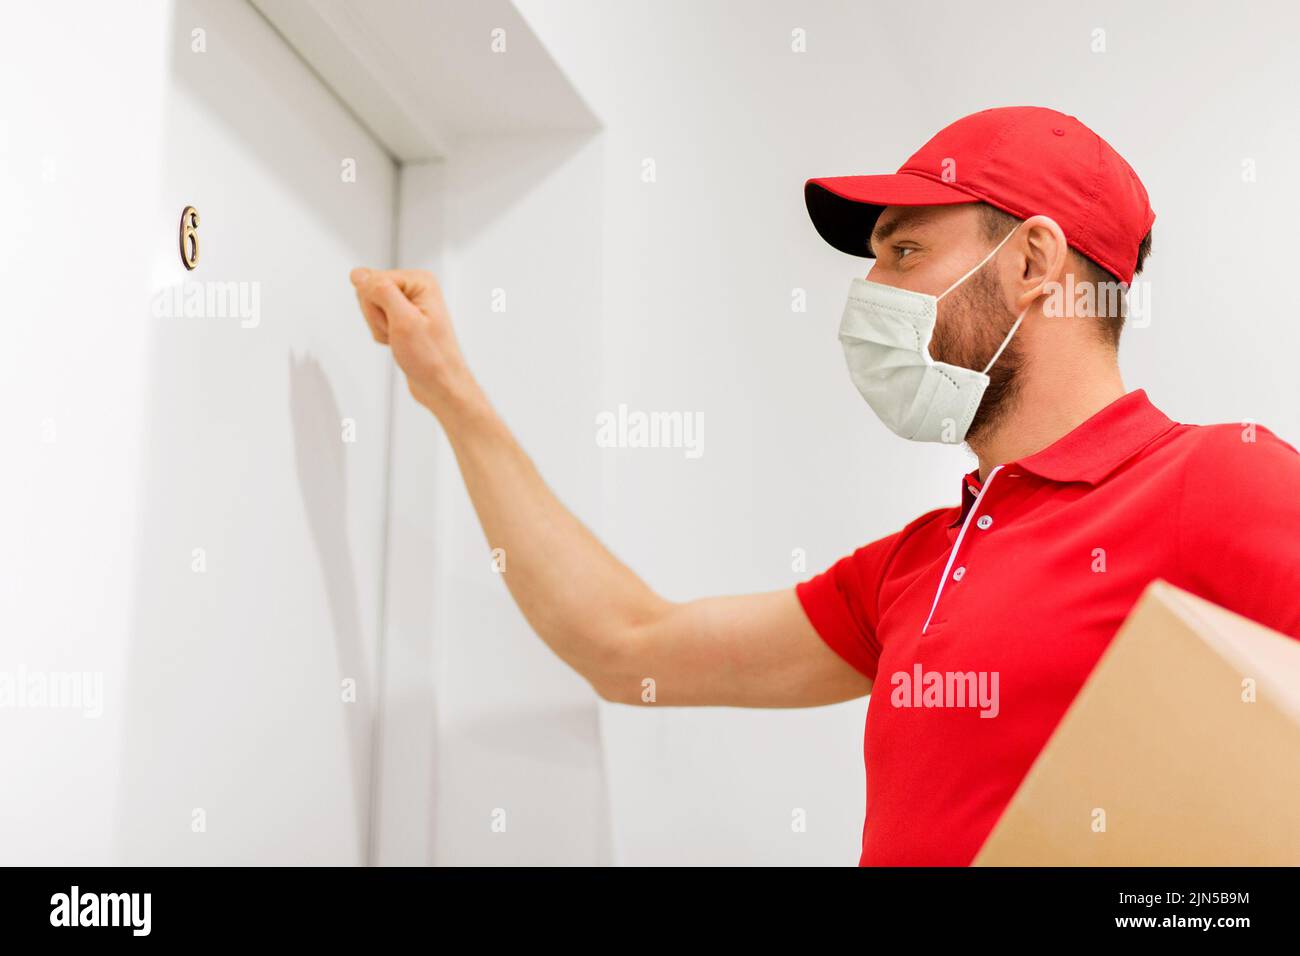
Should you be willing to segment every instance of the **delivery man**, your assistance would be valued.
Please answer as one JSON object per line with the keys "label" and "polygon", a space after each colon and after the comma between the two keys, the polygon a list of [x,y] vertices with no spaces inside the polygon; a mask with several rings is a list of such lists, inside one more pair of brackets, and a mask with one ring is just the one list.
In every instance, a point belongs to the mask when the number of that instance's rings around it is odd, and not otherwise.
{"label": "delivery man", "polygon": [[[1143,589],[1157,577],[1278,630],[1300,638],[1300,453],[1254,422],[1201,426],[1177,423],[1121,380],[1116,351],[1126,311],[1122,295],[1150,249],[1154,213],[1136,173],[1105,141],[1075,118],[1041,107],[977,112],[941,130],[893,174],[812,179],[805,186],[806,205],[818,233],[838,250],[875,260],[869,279],[853,279],[839,331],[851,381],[885,426],[907,440],[968,443],[980,466],[959,479],[959,503],[928,512],[789,590],[679,602],[665,601],[616,558],[554,497],[466,367],[438,286],[428,272],[355,270],[351,278],[374,339],[389,345],[414,395],[443,426],[489,543],[508,552],[507,587],[536,633],[606,700],[638,705],[645,679],[654,679],[658,704],[793,707],[825,705],[866,695],[881,680],[865,729],[866,813],[860,862],[865,865],[970,864],[1035,758]],[[1249,373],[1208,367],[1183,372],[1213,378]],[[1220,334],[1230,337],[1246,317],[1225,315]]]}

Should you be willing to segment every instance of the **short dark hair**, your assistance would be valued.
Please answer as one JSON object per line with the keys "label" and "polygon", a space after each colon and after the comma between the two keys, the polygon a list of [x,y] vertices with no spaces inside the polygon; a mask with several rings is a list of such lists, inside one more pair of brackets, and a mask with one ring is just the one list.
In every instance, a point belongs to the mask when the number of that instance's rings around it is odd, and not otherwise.
{"label": "short dark hair", "polygon": [[[1117,348],[1127,312],[1124,296],[1117,296],[1114,300],[1107,296],[1100,296],[1096,297],[1099,323],[1103,336],[1113,347]],[[1002,238],[1023,221],[1012,215],[987,203],[979,203],[984,234],[990,239]],[[1119,277],[1071,247],[1070,253],[1075,257],[1078,275],[1081,280],[1098,284],[1119,281]],[[1149,230],[1139,244],[1134,275],[1140,273],[1152,247],[1152,234]],[[1113,301],[1117,304],[1113,311],[1109,307]]]}

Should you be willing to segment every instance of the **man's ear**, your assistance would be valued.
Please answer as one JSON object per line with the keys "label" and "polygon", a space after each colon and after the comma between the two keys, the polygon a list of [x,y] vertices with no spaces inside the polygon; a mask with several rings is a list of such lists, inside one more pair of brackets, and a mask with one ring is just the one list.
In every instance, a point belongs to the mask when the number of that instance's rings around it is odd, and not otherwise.
{"label": "man's ear", "polygon": [[1047,216],[1037,215],[1025,220],[1022,229],[1022,236],[1018,243],[1018,249],[1023,255],[1021,274],[1016,288],[1015,309],[1018,313],[1028,308],[1031,303],[1041,296],[1049,293],[1052,284],[1058,284],[1063,280],[1069,248],[1062,230],[1054,220]]}

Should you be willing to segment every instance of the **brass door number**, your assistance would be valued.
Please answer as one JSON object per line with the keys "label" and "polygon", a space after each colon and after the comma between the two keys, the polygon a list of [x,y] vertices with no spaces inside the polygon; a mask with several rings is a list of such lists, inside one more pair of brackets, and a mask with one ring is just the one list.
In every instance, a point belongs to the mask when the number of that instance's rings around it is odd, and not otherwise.
{"label": "brass door number", "polygon": [[199,224],[199,215],[193,206],[186,206],[182,213],[179,233],[180,253],[182,261],[187,270],[195,270],[199,260],[199,243],[197,231]]}

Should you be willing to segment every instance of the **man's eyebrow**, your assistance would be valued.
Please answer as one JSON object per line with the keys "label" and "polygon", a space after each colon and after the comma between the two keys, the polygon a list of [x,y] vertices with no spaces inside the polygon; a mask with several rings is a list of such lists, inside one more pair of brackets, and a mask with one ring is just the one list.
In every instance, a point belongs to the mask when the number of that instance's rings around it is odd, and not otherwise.
{"label": "man's eyebrow", "polygon": [[883,225],[877,225],[868,239],[868,250],[875,256],[875,244],[887,239],[900,228],[906,227],[914,227],[927,224],[932,221],[932,215],[919,214],[903,214]]}

